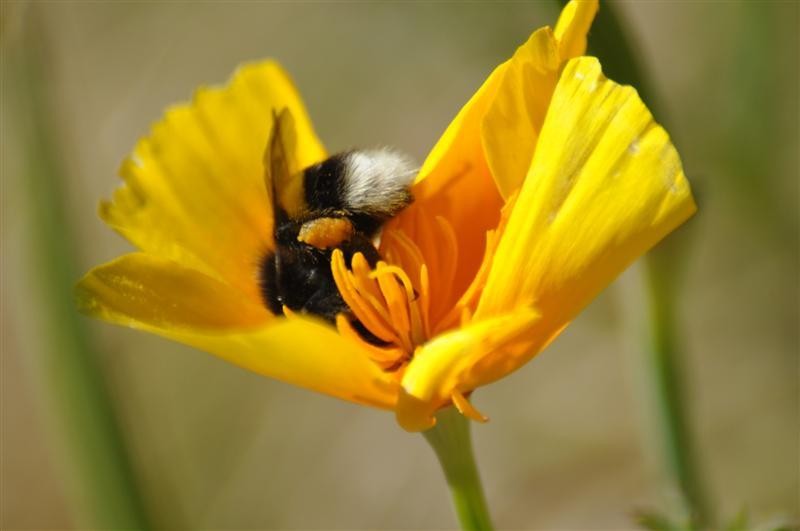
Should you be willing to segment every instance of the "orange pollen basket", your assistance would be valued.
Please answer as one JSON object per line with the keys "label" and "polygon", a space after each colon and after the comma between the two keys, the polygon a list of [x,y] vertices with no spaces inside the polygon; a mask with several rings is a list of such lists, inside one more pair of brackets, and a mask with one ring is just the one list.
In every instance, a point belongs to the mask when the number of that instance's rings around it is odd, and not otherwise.
{"label": "orange pollen basket", "polygon": [[470,321],[486,278],[496,242],[495,231],[488,232],[484,257],[471,284],[457,300],[451,292],[458,263],[458,245],[452,226],[445,218],[437,217],[435,223],[423,224],[430,233],[419,239],[419,244],[410,238],[400,229],[386,229],[382,237],[381,252],[386,261],[379,261],[373,270],[361,253],[354,254],[349,269],[341,250],[333,251],[331,264],[334,281],[343,299],[353,314],[369,332],[389,345],[383,347],[369,343],[355,330],[346,316],[339,314],[336,322],[339,333],[343,336],[359,342],[369,353],[372,360],[388,372],[395,372],[400,376],[418,348],[434,336]]}

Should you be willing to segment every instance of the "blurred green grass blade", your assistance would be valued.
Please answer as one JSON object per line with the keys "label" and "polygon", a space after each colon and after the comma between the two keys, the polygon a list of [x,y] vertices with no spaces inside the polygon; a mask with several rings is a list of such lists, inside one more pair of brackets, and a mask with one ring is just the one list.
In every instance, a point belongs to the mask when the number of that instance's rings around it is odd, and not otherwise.
{"label": "blurred green grass blade", "polygon": [[635,515],[635,519],[638,526],[643,529],[649,531],[684,531],[679,526],[674,523],[666,516],[656,512],[640,512]]}
{"label": "blurred green grass blade", "polygon": [[725,531],[746,531],[752,527],[749,521],[748,513],[746,509],[742,509],[728,525],[726,526]]}
{"label": "blurred green grass blade", "polygon": [[45,35],[36,21],[37,5],[27,5],[21,38],[3,41],[4,90],[8,90],[9,112],[13,113],[23,151],[24,171],[18,178],[25,194],[23,211],[27,213],[32,241],[27,242],[30,252],[30,263],[38,282],[34,294],[42,347],[33,365],[38,371],[39,387],[46,391],[45,403],[57,438],[52,444],[63,464],[68,494],[80,527],[100,529],[148,529],[148,521],[97,359],[74,307],[73,286],[77,277],[74,245],[63,203],[66,174],[59,160],[51,116],[51,95],[46,92],[51,85],[47,77]]}
{"label": "blurred green grass blade", "polygon": [[[798,226],[796,212],[780,195],[778,180],[785,180],[787,171],[797,167],[796,157],[791,165],[786,165],[781,146],[797,146],[798,116],[798,95],[797,56],[796,28],[793,41],[784,37],[792,33],[781,31],[783,25],[792,18],[788,3],[773,2],[769,3],[746,2],[741,5],[741,17],[746,23],[739,38],[733,39],[721,65],[723,79],[736,79],[722,90],[712,93],[720,100],[716,105],[722,112],[715,113],[719,120],[719,139],[708,147],[724,171],[724,187],[721,192],[730,193],[742,215],[760,228],[762,237],[782,242],[797,242]],[[794,21],[798,21],[798,11],[795,3]],[[776,55],[776,50],[787,50]],[[796,185],[792,191],[797,196]],[[695,105],[703,105],[702,99]]]}
{"label": "blurred green grass blade", "polygon": [[[693,443],[687,423],[681,372],[681,355],[679,351],[680,333],[676,317],[676,305],[679,293],[678,274],[687,254],[684,230],[677,235],[673,235],[646,256],[644,265],[649,327],[648,332],[647,365],[654,402],[657,408],[659,438],[661,445],[661,460],[679,491],[684,505],[683,509],[690,518],[694,528],[701,529],[711,525],[711,516],[697,469]],[[668,126],[668,121],[659,102],[656,91],[634,51],[636,43],[614,3],[602,3],[589,35],[588,54],[599,58],[605,74],[616,81],[634,86],[659,122]],[[559,0],[563,6],[566,0]]]}

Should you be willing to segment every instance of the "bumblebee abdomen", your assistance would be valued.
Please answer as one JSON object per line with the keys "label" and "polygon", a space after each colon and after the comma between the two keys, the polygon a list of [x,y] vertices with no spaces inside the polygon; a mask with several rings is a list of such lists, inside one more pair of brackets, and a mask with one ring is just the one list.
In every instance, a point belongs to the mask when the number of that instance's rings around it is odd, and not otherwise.
{"label": "bumblebee abdomen", "polygon": [[407,158],[389,150],[365,150],[340,153],[303,171],[303,199],[308,217],[321,217],[336,214],[349,218],[353,223],[356,231],[369,234],[374,233],[380,225],[409,204],[412,198],[408,187],[417,171]]}
{"label": "bumblebee abdomen", "polygon": [[347,163],[347,153],[341,153],[333,156],[320,163],[303,170],[304,200],[309,213],[322,213],[345,210],[344,192]]}
{"label": "bumblebee abdomen", "polygon": [[336,314],[347,309],[335,285],[330,268],[330,253],[305,244],[293,243],[278,247],[263,258],[260,271],[262,294],[266,306],[275,314],[282,315],[284,305],[292,310],[304,313],[312,313],[332,322],[335,318]]}
{"label": "bumblebee abdomen", "polygon": [[[276,315],[282,315],[284,305],[293,311],[316,315],[332,323],[335,322],[336,314],[349,311],[336,286],[331,269],[331,250],[322,249],[300,242],[294,242],[277,246],[275,250],[266,254],[260,263],[259,273],[262,296],[266,307]],[[361,235],[356,235],[351,239],[342,243],[341,248],[349,262],[354,254],[360,252],[373,267],[380,257],[369,239]]]}

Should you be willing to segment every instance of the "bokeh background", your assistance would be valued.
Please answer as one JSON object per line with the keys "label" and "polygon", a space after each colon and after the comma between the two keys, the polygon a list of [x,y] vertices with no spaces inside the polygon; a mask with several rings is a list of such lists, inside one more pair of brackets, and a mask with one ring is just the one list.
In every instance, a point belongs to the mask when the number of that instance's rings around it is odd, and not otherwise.
{"label": "bokeh background", "polygon": [[[392,145],[422,160],[445,126],[494,66],[510,56],[534,28],[556,21],[557,2],[470,3],[32,2],[2,2],[2,451],[0,525],[3,529],[81,528],[74,443],[74,392],[53,383],[70,372],[74,345],[65,335],[57,283],[130,250],[130,246],[97,219],[96,203],[115,189],[118,164],[169,103],[187,100],[197,85],[223,83],[241,61],[274,56],[293,74],[321,137],[331,150],[374,145]],[[648,2],[615,3],[651,85],[657,117],[671,131],[700,204],[699,214],[671,238],[684,399],[703,487],[719,520],[731,519],[744,508],[755,522],[799,517],[798,326],[798,4],[794,2]],[[400,431],[391,415],[351,405],[245,372],[210,356],[155,337],[77,317],[107,396],[104,407],[114,415],[146,513],[156,528],[449,528],[455,524],[444,480],[424,438]],[[543,354],[512,376],[475,394],[475,404],[493,420],[473,428],[478,459],[496,526],[523,529],[633,529],[633,512],[643,509],[671,510],[675,497],[664,472],[652,428],[655,414],[645,370],[645,293],[641,263],[622,276]],[[65,221],[54,234],[41,224],[61,207]]]}

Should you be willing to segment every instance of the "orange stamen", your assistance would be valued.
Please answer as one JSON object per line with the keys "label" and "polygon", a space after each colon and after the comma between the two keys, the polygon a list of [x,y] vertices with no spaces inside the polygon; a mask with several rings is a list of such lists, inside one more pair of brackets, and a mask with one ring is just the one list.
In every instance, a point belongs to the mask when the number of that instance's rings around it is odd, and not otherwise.
{"label": "orange stamen", "polygon": [[384,241],[388,244],[395,243],[396,245],[387,248],[385,252],[387,259],[396,249],[400,254],[392,262],[396,263],[405,270],[414,270],[414,267],[418,268],[421,265],[426,263],[419,249],[408,237],[402,230],[394,230],[387,232],[384,236]]}
{"label": "orange stamen", "polygon": [[377,310],[377,304],[370,304],[365,298],[364,294],[359,292],[351,280],[351,276],[345,268],[343,253],[337,248],[332,254],[332,271],[335,283],[344,301],[367,329],[380,339],[387,342],[395,342],[397,338],[384,315],[380,315]]}
{"label": "orange stamen", "polygon": [[473,420],[483,423],[487,422],[489,419],[478,411],[464,395],[463,393],[455,389],[450,396],[454,404],[461,414]]}
{"label": "orange stamen", "polygon": [[368,278],[377,280],[379,286],[385,298],[389,313],[391,318],[391,322],[402,345],[407,351],[411,351],[413,347],[409,336],[410,326],[406,301],[403,297],[404,293],[396,281],[393,275],[385,270],[385,264],[379,263],[377,268]]}
{"label": "orange stamen", "polygon": [[442,268],[439,278],[446,279],[451,279],[451,281],[443,283],[443,291],[437,296],[438,302],[436,315],[440,316],[448,311],[447,305],[450,301],[452,289],[458,262],[458,248],[457,237],[451,224],[443,217],[437,215],[436,220],[440,235],[444,245],[438,248],[437,252],[447,258],[439,261]]}
{"label": "orange stamen", "polygon": [[[365,258],[359,252],[353,256],[350,271],[346,266],[343,253],[339,250],[334,250],[331,261],[334,280],[343,299],[353,314],[372,334],[392,345],[385,348],[370,344],[354,329],[346,317],[340,315],[337,319],[337,327],[342,335],[359,342],[366,347],[371,358],[386,370],[401,371],[405,362],[411,358],[416,347],[424,343],[428,337],[421,302],[429,300],[427,290],[427,281],[417,289],[406,271],[397,265],[388,265],[384,262],[379,262],[375,269],[371,269]],[[427,276],[423,265],[416,265],[422,277]]]}
{"label": "orange stamen", "polygon": [[462,317],[462,310],[465,308],[471,308],[475,305],[487,279],[497,241],[496,235],[494,231],[489,231],[487,234],[484,256],[478,271],[475,277],[458,301],[439,321],[438,325],[434,332],[435,334],[453,327]]}
{"label": "orange stamen", "polygon": [[[509,208],[505,210],[499,229],[487,233],[484,257],[472,282],[454,302],[453,286],[458,267],[459,252],[456,234],[452,226],[446,218],[438,216],[428,224],[424,215],[420,214],[413,241],[403,230],[387,228],[383,233],[380,252],[389,262],[380,261],[373,269],[361,253],[354,254],[348,268],[341,250],[334,250],[331,261],[334,280],[343,299],[356,319],[373,335],[390,345],[386,347],[371,344],[352,326],[350,318],[340,315],[336,324],[341,335],[358,342],[365,347],[371,359],[386,371],[391,371],[399,378],[415,351],[432,337],[454,327],[466,325],[471,321],[490,268],[491,262]],[[460,392],[452,395],[453,403],[467,416],[476,420],[486,420]]]}
{"label": "orange stamen", "polygon": [[420,297],[421,318],[423,322],[425,337],[431,337],[430,322],[430,284],[427,266],[423,263],[420,267],[420,284],[421,288]]}
{"label": "orange stamen", "polygon": [[380,300],[383,296],[379,288],[373,282],[364,282],[364,279],[368,278],[371,272],[371,268],[365,257],[360,253],[356,253],[352,259],[352,268],[357,287],[361,292],[368,293],[376,300]]}
{"label": "orange stamen", "polygon": [[[378,270],[393,274],[397,277],[405,290],[405,296],[406,306],[408,310],[408,317],[410,321],[408,328],[411,335],[410,340],[413,345],[418,345],[425,341],[426,336],[423,323],[419,304],[415,304],[419,298],[415,294],[413,286],[410,279],[404,270],[396,266],[378,264],[381,266]],[[370,275],[373,276],[377,274],[377,272]],[[408,322],[404,319],[403,324]]]}

